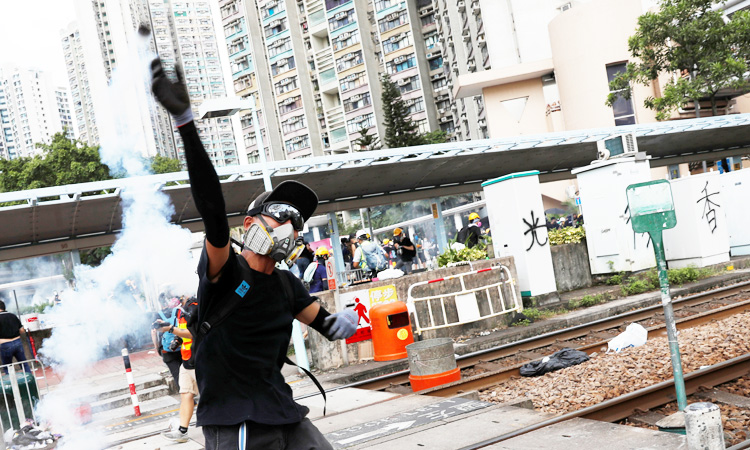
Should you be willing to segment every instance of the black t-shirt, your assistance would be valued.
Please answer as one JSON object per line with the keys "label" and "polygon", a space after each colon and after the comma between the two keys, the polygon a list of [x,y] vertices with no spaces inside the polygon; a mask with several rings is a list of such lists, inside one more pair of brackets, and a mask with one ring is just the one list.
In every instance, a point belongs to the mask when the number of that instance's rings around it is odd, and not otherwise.
{"label": "black t-shirt", "polygon": [[[242,256],[232,252],[217,283],[211,283],[206,276],[208,259],[204,249],[198,268],[200,282],[198,291],[199,317],[202,322],[212,304],[238,295],[244,299],[224,321],[214,326],[194,350],[197,381],[201,397],[197,412],[198,426],[215,425],[233,425],[248,421],[265,424],[287,424],[300,422],[309,411],[306,407],[296,404],[293,399],[292,390],[286,383],[281,372],[290,339],[294,317],[314,301],[300,280],[287,271],[269,275],[252,270]],[[279,276],[288,276],[295,299],[291,302],[285,297]]]}
{"label": "black t-shirt", "polygon": [[412,242],[409,237],[404,237],[398,242],[401,248],[401,259],[404,261],[412,261],[416,254],[416,246],[413,251],[402,247],[407,246],[415,246]]}
{"label": "black t-shirt", "polygon": [[8,312],[0,312],[0,339],[13,339],[20,336],[19,330],[22,326],[21,322],[15,314]]}

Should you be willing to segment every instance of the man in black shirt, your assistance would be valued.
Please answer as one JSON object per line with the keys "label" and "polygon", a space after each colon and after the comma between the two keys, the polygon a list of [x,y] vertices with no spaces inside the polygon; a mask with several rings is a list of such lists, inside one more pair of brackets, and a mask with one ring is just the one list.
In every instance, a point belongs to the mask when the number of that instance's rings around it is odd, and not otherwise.
{"label": "man in black shirt", "polygon": [[[317,206],[317,195],[305,185],[294,181],[286,181],[259,195],[250,203],[243,225],[245,232],[241,253],[237,254],[230,245],[229,228],[221,185],[215,170],[199,138],[182,75],[177,67],[178,83],[169,82],[158,59],[152,62],[153,91],[158,100],[172,115],[185,146],[185,155],[193,199],[204,223],[206,237],[198,268],[199,281],[198,298],[198,328],[204,336],[196,335],[193,350],[200,400],[197,412],[197,424],[203,428],[207,450],[284,448],[289,449],[329,449],[333,448],[305,416],[310,410],[294,402],[291,388],[286,384],[281,371],[290,338],[294,317],[332,340],[348,338],[356,331],[357,315],[351,308],[331,315],[311,297],[300,280],[287,271],[274,270],[275,264],[283,260],[291,265],[302,244],[298,235]],[[218,323],[212,318],[228,304],[237,306]]]}
{"label": "man in black shirt", "polygon": [[[22,342],[20,336],[22,332],[25,336],[25,331],[18,317],[14,314],[6,311],[6,306],[4,302],[0,301],[0,358],[3,365],[12,364],[14,356],[17,362],[29,360],[25,354]],[[24,363],[23,366],[26,372],[31,372],[28,363]]]}
{"label": "man in black shirt", "polygon": [[412,266],[414,258],[416,255],[416,250],[415,246],[410,239],[401,228],[394,228],[393,245],[395,248],[399,259],[395,267],[397,269],[401,270],[406,274],[410,274],[412,271]]}

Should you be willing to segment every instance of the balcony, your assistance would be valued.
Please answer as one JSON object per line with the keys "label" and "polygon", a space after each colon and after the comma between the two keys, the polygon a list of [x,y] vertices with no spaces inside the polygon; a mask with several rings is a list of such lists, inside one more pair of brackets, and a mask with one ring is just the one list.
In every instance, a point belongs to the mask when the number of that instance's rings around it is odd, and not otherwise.
{"label": "balcony", "polygon": [[334,130],[340,127],[344,127],[345,123],[344,112],[342,106],[338,106],[331,108],[326,111],[326,121],[329,127],[329,129]]}

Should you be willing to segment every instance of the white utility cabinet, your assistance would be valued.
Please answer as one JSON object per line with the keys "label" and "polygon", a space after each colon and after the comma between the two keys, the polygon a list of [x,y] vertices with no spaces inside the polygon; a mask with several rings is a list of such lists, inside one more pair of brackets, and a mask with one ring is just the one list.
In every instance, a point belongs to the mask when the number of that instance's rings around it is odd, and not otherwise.
{"label": "white utility cabinet", "polygon": [[740,170],[727,173],[720,176],[723,199],[725,203],[725,216],[728,229],[730,252],[730,256],[746,255],[750,254],[750,210],[747,203],[750,199],[750,170]]}
{"label": "white utility cabinet", "polygon": [[662,232],[668,268],[681,268],[691,266],[702,267],[729,261],[729,240],[727,222],[725,215],[726,205],[722,191],[722,176],[717,171],[675,179],[670,181],[672,188],[677,223],[676,227]]}
{"label": "white utility cabinet", "polygon": [[649,160],[633,156],[595,162],[587,166],[575,169],[572,172],[577,178],[590,264],[592,274],[600,274],[624,271],[631,272],[655,267],[655,258],[648,234],[634,232],[631,225],[626,194],[626,187],[632,184],[651,181]]}
{"label": "white utility cabinet", "polygon": [[539,184],[538,170],[507,175],[483,183],[487,212],[491,225],[495,257],[510,255],[514,257],[520,290],[524,296],[534,296],[556,292],[556,286],[543,205]]}

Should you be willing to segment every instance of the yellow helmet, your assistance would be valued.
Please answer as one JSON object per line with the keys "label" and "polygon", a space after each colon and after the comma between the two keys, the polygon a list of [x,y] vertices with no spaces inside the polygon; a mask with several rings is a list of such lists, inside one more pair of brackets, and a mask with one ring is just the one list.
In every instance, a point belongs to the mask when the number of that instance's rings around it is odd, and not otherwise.
{"label": "yellow helmet", "polygon": [[322,247],[317,248],[315,252],[315,255],[318,256],[329,256],[330,254],[329,250],[324,246],[320,246]]}
{"label": "yellow helmet", "polygon": [[388,245],[390,241],[389,239],[384,239],[383,241],[383,245]]}
{"label": "yellow helmet", "polygon": [[471,220],[480,219],[480,217],[476,212],[472,212],[469,216],[468,218],[471,222]]}
{"label": "yellow helmet", "polygon": [[394,236],[397,236],[402,234],[403,230],[400,228],[395,228],[393,232]]}

